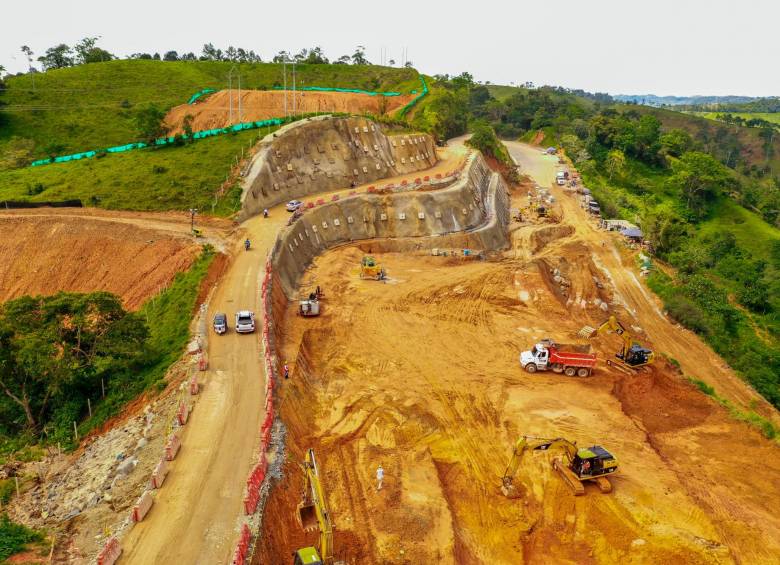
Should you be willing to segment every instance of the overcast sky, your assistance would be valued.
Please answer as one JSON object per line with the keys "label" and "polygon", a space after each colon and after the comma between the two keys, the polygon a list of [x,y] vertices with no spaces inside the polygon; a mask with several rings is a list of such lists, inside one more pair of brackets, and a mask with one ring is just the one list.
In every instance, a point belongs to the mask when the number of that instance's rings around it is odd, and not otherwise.
{"label": "overcast sky", "polygon": [[553,2],[513,0],[450,1],[426,0],[379,2],[371,0],[204,1],[200,0],[135,0],[121,3],[104,0],[41,0],[29,3],[1,0],[0,64],[13,72],[24,70],[26,63],[18,48],[27,43],[38,56],[48,47],[63,42],[71,45],[84,36],[102,36],[99,45],[120,56],[136,52],[194,51],[197,55],[206,41],[223,48],[230,44],[254,50],[266,60],[282,48],[293,51],[319,44],[330,58],[352,53],[357,44],[366,45],[368,60],[379,62],[382,47],[398,62],[405,46],[416,69],[428,74],[470,72],[479,80],[502,84],[531,82],[613,93],[675,95],[780,95],[780,42],[772,29],[780,22],[780,3],[776,0],[558,0]]}

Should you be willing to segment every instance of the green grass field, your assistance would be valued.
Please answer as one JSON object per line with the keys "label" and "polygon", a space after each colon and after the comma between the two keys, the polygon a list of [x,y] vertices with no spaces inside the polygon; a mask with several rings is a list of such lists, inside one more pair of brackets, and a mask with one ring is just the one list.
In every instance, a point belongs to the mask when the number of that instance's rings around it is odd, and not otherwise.
{"label": "green grass field", "polygon": [[[40,73],[35,76],[35,90],[30,76],[11,77],[6,82],[6,91],[0,95],[0,152],[11,137],[34,140],[33,157],[42,157],[102,148],[136,141],[139,137],[132,120],[136,110],[151,104],[164,110],[187,102],[191,95],[204,88],[227,88],[227,75],[234,63],[207,61],[183,62],[165,62],[149,60],[119,60],[83,65]],[[420,88],[417,70],[376,66],[334,65],[297,65],[297,84],[301,86],[320,86],[406,92]],[[269,63],[235,64],[236,74],[241,73],[243,89],[269,89],[283,84],[282,65]],[[292,72],[288,67],[288,83]]]}
{"label": "green grass field", "polygon": [[729,113],[733,116],[742,118],[746,120],[756,118],[765,120],[774,123],[780,124],[780,113],[763,113],[725,112],[690,112],[690,114],[712,120],[717,120],[717,115],[722,114]]}
{"label": "green grass field", "polygon": [[[140,210],[167,210],[197,207],[205,212],[211,212],[215,194],[242,150],[246,151],[257,138],[276,129],[265,128],[209,138],[180,147],[151,148],[70,162],[0,171],[0,200],[52,201],[79,198],[84,204],[111,209]],[[215,203],[213,214],[225,216],[238,210],[239,203],[236,194],[229,193]]]}
{"label": "green grass field", "polygon": [[710,219],[700,225],[700,234],[705,235],[727,231],[734,235],[739,245],[751,253],[753,257],[769,260],[770,242],[780,240],[780,231],[766,222],[756,214],[740,206],[731,200],[723,198],[712,213]]}

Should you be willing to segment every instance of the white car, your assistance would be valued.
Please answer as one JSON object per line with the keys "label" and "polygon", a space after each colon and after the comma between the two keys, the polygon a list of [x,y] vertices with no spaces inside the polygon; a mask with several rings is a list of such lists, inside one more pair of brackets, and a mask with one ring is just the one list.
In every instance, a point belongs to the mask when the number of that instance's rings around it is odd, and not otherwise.
{"label": "white car", "polygon": [[239,333],[251,333],[255,331],[255,320],[253,312],[247,310],[243,311],[236,312],[236,317],[235,330]]}
{"label": "white car", "polygon": [[290,200],[286,205],[286,210],[289,212],[294,212],[303,206],[303,202],[296,200]]}

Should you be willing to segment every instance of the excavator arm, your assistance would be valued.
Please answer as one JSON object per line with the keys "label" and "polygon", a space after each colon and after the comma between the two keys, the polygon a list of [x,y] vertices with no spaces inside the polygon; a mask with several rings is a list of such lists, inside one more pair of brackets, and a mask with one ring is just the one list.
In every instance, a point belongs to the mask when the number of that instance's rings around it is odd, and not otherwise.
{"label": "excavator arm", "polygon": [[654,354],[633,338],[632,334],[612,315],[609,319],[602,324],[592,335],[596,335],[611,331],[619,336],[623,342],[623,346],[620,352],[616,355],[625,365],[624,371],[632,370],[639,367],[652,363],[654,359]]}
{"label": "excavator arm", "polygon": [[298,507],[298,515],[299,521],[304,531],[310,531],[319,530],[320,534],[319,553],[322,563],[327,565],[333,561],[333,530],[326,499],[313,450],[309,449],[302,467],[304,472],[304,485],[301,502]]}
{"label": "excavator arm", "polygon": [[517,494],[513,481],[526,451],[546,451],[552,448],[558,447],[562,447],[570,461],[576,453],[577,445],[563,438],[557,438],[551,439],[522,436],[516,443],[514,447],[512,456],[502,478],[502,491],[504,495],[510,498],[515,498]]}

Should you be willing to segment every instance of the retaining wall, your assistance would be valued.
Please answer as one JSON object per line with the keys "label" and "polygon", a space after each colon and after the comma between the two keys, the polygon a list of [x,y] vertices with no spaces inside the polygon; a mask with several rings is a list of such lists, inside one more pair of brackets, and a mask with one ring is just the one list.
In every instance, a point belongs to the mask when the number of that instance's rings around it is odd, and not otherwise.
{"label": "retaining wall", "polygon": [[471,156],[461,177],[448,188],[437,191],[411,192],[383,195],[368,194],[332,202],[307,211],[297,222],[283,230],[272,253],[273,266],[285,293],[290,299],[294,297],[299,279],[314,257],[335,246],[361,240],[382,239],[383,250],[387,251],[426,247],[465,247],[483,250],[498,250],[508,245],[509,203],[507,188],[502,178],[488,167],[481,154]]}
{"label": "retaining wall", "polygon": [[386,135],[384,126],[365,118],[338,118],[324,116],[303,120],[286,126],[261,141],[243,182],[241,221],[277,204],[308,195],[336,190],[377,180],[428,169],[437,162],[433,139],[427,134]]}

